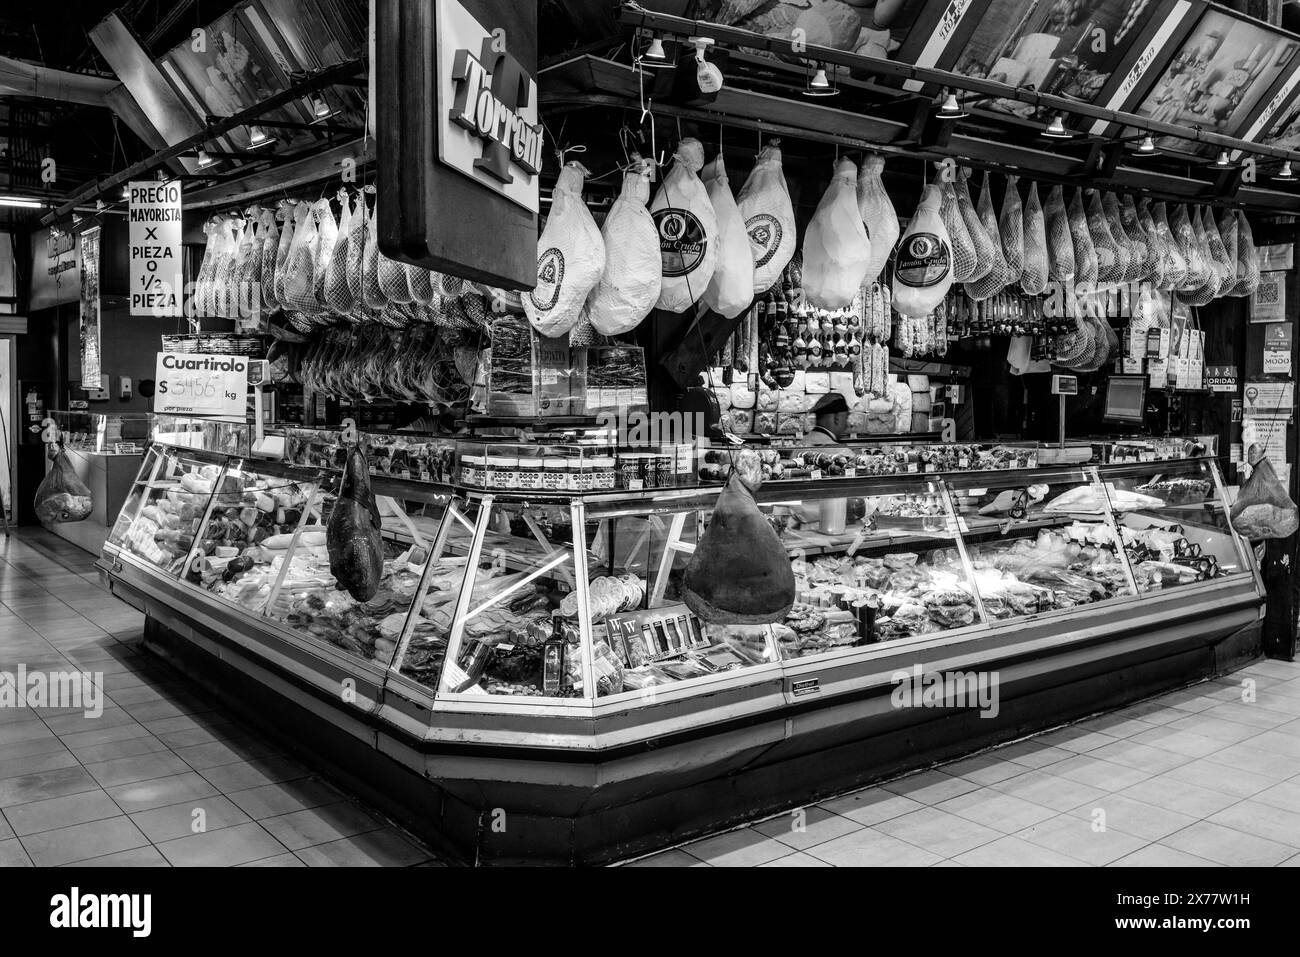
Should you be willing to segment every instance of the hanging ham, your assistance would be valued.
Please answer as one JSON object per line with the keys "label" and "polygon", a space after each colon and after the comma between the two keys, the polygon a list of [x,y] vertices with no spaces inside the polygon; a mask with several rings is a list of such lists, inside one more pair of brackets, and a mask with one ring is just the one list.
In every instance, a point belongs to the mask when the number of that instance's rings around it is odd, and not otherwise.
{"label": "hanging ham", "polygon": [[683,312],[702,297],[712,278],[717,258],[718,223],[708,193],[698,175],[704,163],[703,146],[696,138],[686,138],[679,144],[672,165],[649,208],[657,228],[662,261],[662,281],[658,307],[673,312]]}
{"label": "hanging ham", "polygon": [[939,186],[932,184],[926,187],[917,210],[909,222],[899,245],[892,286],[892,306],[900,315],[910,318],[922,318],[931,314],[944,299],[952,285],[952,262],[950,242],[940,214],[942,195]]}
{"label": "hanging ham", "polygon": [[705,305],[725,318],[733,318],[748,308],[754,299],[754,262],[751,254],[749,238],[743,218],[732,192],[726,172],[723,157],[721,153],[705,168],[703,179],[718,225],[718,255],[712,278],[704,294]]}
{"label": "hanging ham", "polygon": [[857,180],[857,203],[859,212],[865,226],[870,244],[870,255],[864,281],[868,283],[879,280],[899,238],[901,229],[896,212],[883,184],[882,175],[886,160],[882,154],[871,153],[863,161]]}
{"label": "hanging ham", "polygon": [[1049,275],[1047,233],[1037,183],[1031,181],[1024,207],[1024,259],[1020,282],[1021,288],[1027,295],[1034,296],[1040,295],[1046,291]]}
{"label": "hanging ham", "polygon": [[850,304],[861,288],[871,257],[871,247],[856,200],[857,167],[849,158],[841,158],[836,166],[834,174],[806,230],[803,248],[803,288],[808,302],[814,307],[828,311],[839,310]]}
{"label": "hanging ham", "polygon": [[795,216],[782,168],[782,158],[778,140],[772,140],[760,151],[756,164],[739,193],[738,204],[749,238],[754,267],[754,294],[763,294],[780,280],[797,247]]}
{"label": "hanging ham", "polygon": [[551,210],[538,242],[537,285],[522,297],[525,314],[538,333],[547,337],[558,337],[566,334],[578,324],[588,295],[599,281],[606,264],[606,251],[603,238],[582,198],[582,190],[587,171],[580,163],[569,161],[562,169],[555,185]]}
{"label": "hanging ham", "polygon": [[[599,281],[589,295],[586,306],[588,319],[597,333],[607,336],[620,335],[636,327],[650,312],[659,298],[662,270],[657,231],[646,205],[649,198],[649,167],[643,162],[625,173],[620,195],[610,208],[601,231],[606,253],[605,267]],[[748,263],[748,247],[742,230],[744,259]],[[744,292],[749,295],[749,285],[746,281]]]}

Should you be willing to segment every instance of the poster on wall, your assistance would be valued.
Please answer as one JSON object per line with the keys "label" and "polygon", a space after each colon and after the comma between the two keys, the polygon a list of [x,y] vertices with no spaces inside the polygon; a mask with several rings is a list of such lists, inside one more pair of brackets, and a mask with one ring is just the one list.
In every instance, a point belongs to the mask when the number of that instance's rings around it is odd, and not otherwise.
{"label": "poster on wall", "polygon": [[[1120,99],[1126,98],[1193,6],[1189,0],[1100,0],[1090,3],[1049,3],[1038,0],[990,0],[953,41],[959,49],[945,57],[957,73],[1002,82],[1014,87],[1090,103],[1112,99],[1118,86]],[[995,98],[984,105],[991,109],[1044,120],[1051,118],[1033,105],[1006,98]]]}
{"label": "poster on wall", "polygon": [[78,247],[76,235],[65,229],[48,228],[33,232],[31,240],[32,273],[30,281],[29,308],[33,311],[78,301],[80,294]]}
{"label": "poster on wall", "polygon": [[183,278],[181,188],[180,182],[137,181],[129,184],[128,230],[130,293],[130,314],[134,316],[179,317],[183,315]]}
{"label": "poster on wall", "polygon": [[98,390],[101,385],[100,356],[100,318],[99,257],[100,227],[92,227],[82,232],[78,237],[81,264],[80,283],[80,348],[82,387],[89,390]]}
{"label": "poster on wall", "polygon": [[1263,374],[1289,375],[1292,370],[1291,360],[1293,327],[1291,323],[1273,323],[1266,326],[1263,353]]}
{"label": "poster on wall", "polygon": [[[1230,136],[1243,135],[1260,108],[1283,86],[1292,81],[1296,70],[1300,39],[1274,31],[1262,24],[1211,8],[1206,10],[1151,89],[1133,111],[1152,120]],[[1157,148],[1212,156],[1218,147],[1164,136],[1156,141]]]}
{"label": "poster on wall", "polygon": [[1261,272],[1259,285],[1251,297],[1250,323],[1266,323],[1279,321],[1285,318],[1286,306],[1286,280],[1288,273],[1281,271]]}

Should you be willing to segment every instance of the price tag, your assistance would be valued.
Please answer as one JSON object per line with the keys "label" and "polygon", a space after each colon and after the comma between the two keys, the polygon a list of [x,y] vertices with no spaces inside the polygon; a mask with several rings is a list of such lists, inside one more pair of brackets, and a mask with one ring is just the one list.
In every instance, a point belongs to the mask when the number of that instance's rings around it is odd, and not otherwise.
{"label": "price tag", "polygon": [[822,471],[819,469],[815,469],[811,471],[811,479],[815,481],[822,479]]}
{"label": "price tag", "polygon": [[857,468],[850,467],[846,468],[844,473],[846,477],[857,477]]}
{"label": "price tag", "polygon": [[194,353],[158,353],[156,364],[156,389],[154,399],[154,412],[159,414],[190,415],[203,417],[216,416],[241,419],[245,418],[249,360],[245,357]]}
{"label": "price tag", "polygon": [[403,468],[400,473],[400,477],[404,480],[410,480],[411,476],[409,469]]}
{"label": "price tag", "polygon": [[908,463],[907,468],[908,473],[918,473],[919,471],[918,463]]}
{"label": "price tag", "polygon": [[638,478],[629,480],[629,490],[642,490],[644,487],[644,481]]}
{"label": "price tag", "polygon": [[427,470],[423,469],[420,472],[420,481],[427,482],[431,481],[431,475]]}

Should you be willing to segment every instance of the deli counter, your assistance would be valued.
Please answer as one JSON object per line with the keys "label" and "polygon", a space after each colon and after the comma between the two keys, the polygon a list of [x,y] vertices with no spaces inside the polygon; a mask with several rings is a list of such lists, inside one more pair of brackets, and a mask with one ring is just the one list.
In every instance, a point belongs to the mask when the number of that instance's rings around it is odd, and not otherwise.
{"label": "deli counter", "polygon": [[[449,854],[473,862],[599,863],[629,857],[1128,702],[1229,668],[1259,654],[1263,592],[1251,549],[1229,526],[1222,478],[1214,460],[768,481],[754,494],[792,561],[798,599],[783,623],[722,626],[699,621],[682,602],[683,573],[720,492],[711,485],[572,493],[501,491],[374,475],[386,551],[379,593],[361,603],[334,585],[324,530],[339,484],[338,472],[154,444],[105,546],[100,569],[113,592],[146,613],[149,647],[247,707],[247,713],[316,752],[367,795]],[[948,701],[899,694],[900,686],[935,673],[993,677],[994,700]]]}

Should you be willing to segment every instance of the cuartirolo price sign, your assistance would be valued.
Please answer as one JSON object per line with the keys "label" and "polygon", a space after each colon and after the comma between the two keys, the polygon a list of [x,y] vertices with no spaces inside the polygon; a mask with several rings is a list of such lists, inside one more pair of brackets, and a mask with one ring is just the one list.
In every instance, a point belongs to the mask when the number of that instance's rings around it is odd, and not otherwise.
{"label": "cuartirolo price sign", "polygon": [[154,412],[160,414],[185,415],[244,419],[248,384],[249,358],[241,356],[189,353],[159,353],[157,357]]}

